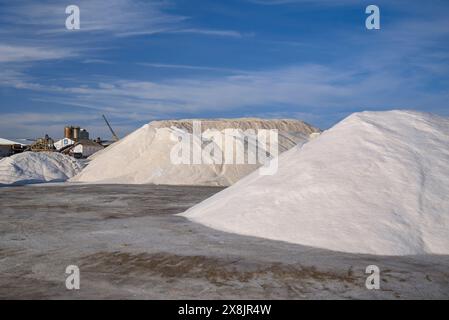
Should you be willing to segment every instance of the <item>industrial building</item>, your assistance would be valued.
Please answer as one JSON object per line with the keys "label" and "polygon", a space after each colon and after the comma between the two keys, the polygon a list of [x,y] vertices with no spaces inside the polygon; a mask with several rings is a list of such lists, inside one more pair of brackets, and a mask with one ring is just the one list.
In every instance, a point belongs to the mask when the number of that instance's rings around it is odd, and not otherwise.
{"label": "industrial building", "polygon": [[64,129],[64,138],[54,143],[56,150],[62,153],[79,158],[86,158],[98,151],[104,148],[102,145],[94,141],[89,140],[89,132],[85,129],[83,129],[77,126],[66,126]]}
{"label": "industrial building", "polygon": [[64,138],[58,141],[54,144],[55,148],[60,152],[78,158],[86,158],[98,151],[104,149],[104,148],[101,144],[96,142],[89,139],[89,132],[85,129],[83,129],[78,126],[66,126],[64,129]]}
{"label": "industrial building", "polygon": [[55,151],[54,142],[54,141],[47,133],[44,138],[39,138],[30,146],[30,150],[34,152],[50,152]]}
{"label": "industrial building", "polygon": [[80,156],[84,158],[86,158],[103,149],[105,148],[101,145],[93,141],[89,140],[82,140],[78,142],[73,146],[73,154],[75,157]]}
{"label": "industrial building", "polygon": [[104,146],[94,141],[90,140],[81,140],[73,144],[67,146],[60,150],[60,152],[74,157],[77,158],[86,158],[103,149],[104,149]]}
{"label": "industrial building", "polygon": [[69,146],[73,145],[79,141],[84,140],[89,140],[89,132],[85,129],[81,129],[80,127],[76,126],[66,126],[64,129],[64,138],[54,143],[54,146],[58,152],[64,149],[68,146]]}
{"label": "industrial building", "polygon": [[16,153],[19,153],[24,151],[25,145],[21,143],[14,141],[6,139],[0,138],[0,158],[10,156]]}
{"label": "industrial building", "polygon": [[85,140],[89,140],[89,132],[85,129],[83,129],[78,126],[66,126],[64,129],[64,138],[74,140],[72,141]]}
{"label": "industrial building", "polygon": [[0,144],[0,158],[10,156],[12,154],[12,150],[11,145],[6,145]]}
{"label": "industrial building", "polygon": [[71,145],[75,144],[75,141],[71,139],[67,138],[64,138],[54,143],[54,147],[55,147],[57,151],[61,151],[64,148]]}
{"label": "industrial building", "polygon": [[[59,152],[78,158],[86,158],[108,146],[113,141],[104,141],[99,138],[90,141],[89,133],[87,130],[77,126],[66,126],[64,129],[64,136],[65,137],[55,142],[47,133],[44,138],[39,138],[29,145],[5,139],[0,138],[0,158],[7,157],[20,152],[27,151],[40,152],[44,151],[49,152]],[[112,129],[112,128],[103,114],[104,119],[114,138],[114,142],[118,140],[118,137]]]}

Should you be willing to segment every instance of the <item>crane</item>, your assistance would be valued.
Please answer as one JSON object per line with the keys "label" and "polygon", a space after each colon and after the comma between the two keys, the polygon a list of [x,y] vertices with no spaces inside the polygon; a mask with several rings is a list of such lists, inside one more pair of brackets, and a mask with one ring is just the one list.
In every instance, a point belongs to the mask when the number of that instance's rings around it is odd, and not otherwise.
{"label": "crane", "polygon": [[114,140],[117,141],[119,140],[119,138],[115,133],[105,116],[106,115],[102,115],[103,118],[106,123],[106,124],[111,132]]}

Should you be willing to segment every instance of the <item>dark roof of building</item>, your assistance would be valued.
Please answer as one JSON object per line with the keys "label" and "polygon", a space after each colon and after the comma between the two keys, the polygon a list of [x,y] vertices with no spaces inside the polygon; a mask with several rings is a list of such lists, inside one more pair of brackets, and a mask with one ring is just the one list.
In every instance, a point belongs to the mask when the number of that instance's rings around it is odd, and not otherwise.
{"label": "dark roof of building", "polygon": [[103,146],[98,143],[91,140],[83,139],[84,140],[80,140],[75,143],[74,146],[79,145],[83,145],[98,146],[102,147]]}

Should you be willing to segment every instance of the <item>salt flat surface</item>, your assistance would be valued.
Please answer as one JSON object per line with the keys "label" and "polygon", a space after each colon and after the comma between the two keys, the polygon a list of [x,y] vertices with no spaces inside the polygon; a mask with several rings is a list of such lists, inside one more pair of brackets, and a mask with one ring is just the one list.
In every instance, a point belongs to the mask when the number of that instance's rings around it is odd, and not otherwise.
{"label": "salt flat surface", "polygon": [[449,119],[422,113],[402,111],[384,112],[365,112],[353,114],[302,147],[297,147],[279,156],[279,171],[274,176],[261,176],[256,172],[184,213],[189,219],[219,230],[346,252],[386,255],[435,254],[449,254]]}
{"label": "salt flat surface", "polygon": [[[38,185],[1,188],[0,194],[0,299],[310,299],[449,299],[449,256],[428,255],[399,257],[365,255],[335,252],[295,244],[233,234],[205,227],[174,214],[183,211],[222,189],[213,187],[196,187],[137,185],[82,185],[62,184],[58,186]],[[66,290],[65,283],[67,275],[65,271],[68,265],[78,265],[81,277],[80,290]],[[380,270],[380,290],[368,290],[365,286],[368,265],[377,265]]]}

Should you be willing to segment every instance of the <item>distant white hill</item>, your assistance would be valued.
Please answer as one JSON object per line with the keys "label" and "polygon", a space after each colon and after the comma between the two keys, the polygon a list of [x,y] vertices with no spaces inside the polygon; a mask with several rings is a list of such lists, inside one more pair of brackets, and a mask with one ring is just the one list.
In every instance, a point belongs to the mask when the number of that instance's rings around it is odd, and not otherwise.
{"label": "distant white hill", "polygon": [[24,152],[0,160],[0,185],[19,185],[35,183],[52,182],[60,182],[65,181],[80,172],[84,163],[68,156],[54,152]]}
{"label": "distant white hill", "polygon": [[280,156],[278,173],[272,176],[262,176],[255,172],[230,187],[188,210],[183,215],[194,221],[219,230],[246,235],[267,238],[338,251],[384,255],[449,254],[449,119],[423,113],[400,111],[384,112],[365,112],[353,114],[302,147],[296,147]]}
{"label": "distant white hill", "polygon": [[[178,141],[173,140],[172,135],[180,132],[192,138],[193,122],[198,120],[191,119],[189,120],[178,120],[154,121],[137,130],[118,142],[92,156],[88,165],[82,172],[71,180],[76,182],[101,183],[150,184],[184,185],[229,186],[259,167],[259,164],[173,164],[169,155]],[[237,129],[242,132],[248,129],[277,129],[279,133],[279,152],[283,152],[297,145],[308,141],[313,134],[319,132],[319,130],[299,120],[267,120],[248,118],[242,119],[231,119],[201,120],[202,132],[214,129],[221,132],[227,129]]]}
{"label": "distant white hill", "polygon": [[27,145],[22,142],[19,142],[7,139],[1,138],[0,139],[0,145]]}

